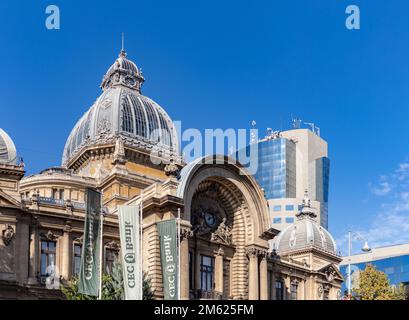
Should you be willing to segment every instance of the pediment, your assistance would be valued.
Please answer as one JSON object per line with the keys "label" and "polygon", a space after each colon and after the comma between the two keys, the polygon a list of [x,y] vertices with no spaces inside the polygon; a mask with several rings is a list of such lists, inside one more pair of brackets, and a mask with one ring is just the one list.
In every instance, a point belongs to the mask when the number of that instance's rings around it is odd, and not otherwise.
{"label": "pediment", "polygon": [[327,280],[331,282],[333,279],[337,278],[342,280],[343,278],[343,277],[337,266],[331,263],[320,269],[318,271],[326,276]]}
{"label": "pediment", "polygon": [[20,207],[20,202],[11,196],[6,193],[1,189],[0,190],[0,205],[7,206]]}

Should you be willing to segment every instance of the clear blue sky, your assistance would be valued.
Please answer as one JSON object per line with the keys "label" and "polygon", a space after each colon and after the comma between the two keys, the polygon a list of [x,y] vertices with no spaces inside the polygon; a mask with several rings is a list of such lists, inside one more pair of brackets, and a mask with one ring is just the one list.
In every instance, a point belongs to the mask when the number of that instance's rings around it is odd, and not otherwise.
{"label": "clear blue sky", "polygon": [[[359,231],[376,245],[409,241],[409,178],[407,161],[409,153],[407,120],[409,116],[409,1],[353,0],[216,1],[20,1],[0,2],[0,90],[2,98],[0,104],[0,126],[11,135],[31,174],[47,167],[59,165],[65,141],[75,123],[100,94],[99,84],[104,73],[117,56],[120,46],[120,33],[125,31],[127,55],[143,69],[146,79],[143,92],[163,106],[174,120],[182,120],[184,126],[195,128],[248,128],[251,120],[256,119],[259,128],[289,129],[291,115],[316,123],[321,129],[321,135],[328,141],[331,161],[330,212],[329,220],[330,230],[343,247],[343,237],[349,228]],[[350,31],[345,28],[345,8],[350,4],[359,5],[361,10],[361,31]],[[45,27],[45,9],[48,4],[57,4],[61,11],[61,30],[48,31]]]}

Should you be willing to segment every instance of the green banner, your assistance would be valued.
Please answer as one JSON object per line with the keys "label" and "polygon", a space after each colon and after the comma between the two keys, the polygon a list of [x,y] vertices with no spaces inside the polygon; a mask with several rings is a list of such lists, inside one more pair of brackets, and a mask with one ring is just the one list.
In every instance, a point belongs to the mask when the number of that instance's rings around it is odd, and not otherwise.
{"label": "green banner", "polygon": [[79,277],[78,284],[78,292],[84,294],[94,296],[98,296],[100,280],[100,253],[101,229],[101,193],[91,188],[86,188],[86,213],[84,225],[84,230],[82,251]]}
{"label": "green banner", "polygon": [[122,259],[123,281],[125,297],[125,300],[143,300],[142,291],[141,249],[140,224],[140,206],[118,206],[119,211],[118,212]]}
{"label": "green banner", "polygon": [[176,220],[169,220],[167,221],[159,222],[157,225],[159,234],[160,242],[161,257],[162,267],[162,274],[164,290],[164,300],[178,300],[178,266],[177,245],[177,241],[176,237],[177,233],[177,227]]}

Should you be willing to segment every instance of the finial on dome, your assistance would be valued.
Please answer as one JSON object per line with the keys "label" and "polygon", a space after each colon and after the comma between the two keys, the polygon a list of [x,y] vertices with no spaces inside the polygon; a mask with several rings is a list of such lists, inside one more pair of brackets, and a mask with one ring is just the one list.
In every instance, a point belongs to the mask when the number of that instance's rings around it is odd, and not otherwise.
{"label": "finial on dome", "polygon": [[300,219],[307,216],[312,218],[316,218],[317,216],[313,211],[311,205],[311,201],[308,195],[308,191],[306,188],[304,195],[303,201],[302,203],[302,207],[300,211],[296,216]]}
{"label": "finial on dome", "polygon": [[308,196],[308,190],[306,189],[304,194],[303,203],[303,207],[307,207],[310,208],[311,206],[311,202]]}

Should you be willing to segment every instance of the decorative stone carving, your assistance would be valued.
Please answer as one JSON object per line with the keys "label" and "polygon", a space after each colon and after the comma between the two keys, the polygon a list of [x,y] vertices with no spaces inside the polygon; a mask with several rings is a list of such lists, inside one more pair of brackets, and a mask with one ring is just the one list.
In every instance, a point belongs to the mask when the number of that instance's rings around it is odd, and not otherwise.
{"label": "decorative stone carving", "polygon": [[81,245],[83,244],[83,235],[82,235],[79,237],[74,239],[73,242]]}
{"label": "decorative stone carving", "polygon": [[246,255],[250,258],[258,257],[259,251],[257,248],[247,248],[246,251]]}
{"label": "decorative stone carving", "polygon": [[232,231],[230,227],[226,224],[227,219],[225,218],[224,217],[222,221],[214,233],[211,234],[211,241],[228,245],[232,245]]}
{"label": "decorative stone carving", "polygon": [[66,212],[69,214],[73,214],[73,205],[70,199],[67,199],[65,202]]}
{"label": "decorative stone carving", "polygon": [[318,296],[320,299],[323,295],[324,289],[322,285],[319,285],[318,288]]}
{"label": "decorative stone carving", "polygon": [[125,164],[126,160],[125,159],[125,150],[123,142],[122,143],[121,139],[117,139],[116,142],[115,148],[114,155],[113,163],[115,164],[119,163],[120,164]]}
{"label": "decorative stone carving", "polygon": [[170,159],[170,163],[165,166],[164,170],[166,175],[170,177],[179,178],[180,172],[180,171],[179,167],[175,164],[173,159]]}
{"label": "decorative stone carving", "polygon": [[335,269],[331,266],[329,266],[324,272],[327,280],[328,282],[332,282],[334,279],[337,273]]}
{"label": "decorative stone carving", "polygon": [[67,219],[66,224],[64,228],[64,232],[71,232],[72,230],[72,223],[69,219],[68,221]]}
{"label": "decorative stone carving", "polygon": [[11,225],[7,225],[5,229],[2,232],[2,239],[5,245],[8,246],[9,246],[14,238],[15,234],[15,230],[14,229]]}
{"label": "decorative stone carving", "polygon": [[193,231],[190,229],[182,228],[180,231],[180,237],[181,241],[186,240],[184,239],[188,239],[192,237],[193,237]]}
{"label": "decorative stone carving", "polygon": [[105,243],[105,248],[112,250],[118,251],[120,250],[120,246],[119,242],[115,241],[117,240],[112,240],[112,241]]}
{"label": "decorative stone carving", "polygon": [[111,125],[110,121],[106,118],[104,118],[100,120],[98,124],[98,134],[103,135],[109,133],[111,129]]}
{"label": "decorative stone carving", "polygon": [[47,233],[42,233],[41,236],[43,238],[50,241],[56,241],[58,239],[58,235],[54,234],[50,229]]}
{"label": "decorative stone carving", "polygon": [[224,251],[220,246],[219,248],[216,252],[216,256],[224,256],[225,252]]}
{"label": "decorative stone carving", "polygon": [[259,257],[263,259],[268,257],[269,254],[268,251],[260,248],[253,247],[249,247],[247,248],[246,249],[246,256],[247,254],[248,258],[255,257]]}

